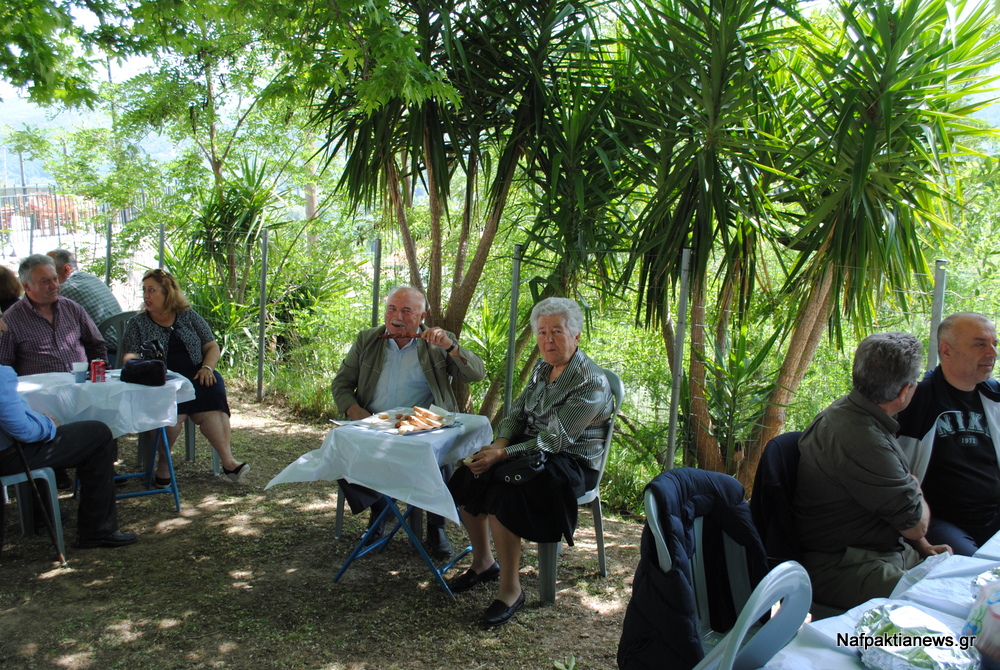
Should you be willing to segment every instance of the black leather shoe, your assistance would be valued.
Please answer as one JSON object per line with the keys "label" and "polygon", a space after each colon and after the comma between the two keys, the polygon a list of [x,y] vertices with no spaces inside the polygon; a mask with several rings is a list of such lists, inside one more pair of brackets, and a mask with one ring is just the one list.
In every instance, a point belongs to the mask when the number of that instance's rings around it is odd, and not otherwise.
{"label": "black leather shoe", "polygon": [[63,468],[55,468],[54,470],[56,478],[56,486],[58,490],[68,490],[73,488],[73,479],[69,477],[67,469]]}
{"label": "black leather shoe", "polygon": [[[380,523],[379,523],[366,542],[365,547],[375,543],[383,538],[385,534],[387,519],[385,519]],[[377,515],[373,512],[369,522],[368,529],[372,528]]]}
{"label": "black leather shoe", "polygon": [[109,535],[99,538],[86,540],[80,539],[76,545],[80,548],[113,548],[125,546],[133,544],[139,540],[137,534],[117,531]]}
{"label": "black leather shoe", "polygon": [[[44,535],[48,533],[47,525],[44,519],[36,515],[34,519],[34,531],[35,535]],[[66,518],[68,514],[68,510],[60,508],[60,518],[61,524],[65,527]]]}
{"label": "black leather shoe", "polygon": [[446,535],[443,527],[428,527],[426,545],[431,555],[436,558],[442,559],[450,557],[453,552],[453,547]]}
{"label": "black leather shoe", "polygon": [[453,593],[458,593],[470,590],[482,583],[493,581],[499,578],[500,570],[499,563],[495,561],[492,566],[482,573],[477,573],[471,568],[448,583],[449,587]]}
{"label": "black leather shoe", "polygon": [[513,604],[508,607],[504,602],[498,599],[494,601],[485,611],[480,620],[480,624],[486,628],[490,628],[500,626],[508,622],[513,616],[523,605],[525,601],[524,591],[523,590]]}

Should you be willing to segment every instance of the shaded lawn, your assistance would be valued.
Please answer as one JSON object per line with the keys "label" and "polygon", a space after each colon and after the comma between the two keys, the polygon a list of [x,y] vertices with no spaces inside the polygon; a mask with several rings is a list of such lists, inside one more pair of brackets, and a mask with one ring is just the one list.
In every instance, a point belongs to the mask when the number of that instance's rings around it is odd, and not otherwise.
{"label": "shaded lawn", "polygon": [[[233,450],[238,459],[252,462],[248,483],[240,487],[212,477],[209,444],[198,435],[198,461],[184,462],[182,446],[174,449],[183,510],[176,515],[170,495],[135,498],[118,502],[120,526],[142,535],[138,545],[117,549],[76,549],[76,503],[63,494],[69,569],[59,568],[47,536],[22,537],[13,503],[6,510],[6,544],[0,559],[0,668],[100,669],[243,668],[253,669],[470,668],[551,668],[574,657],[579,669],[612,668],[638,554],[640,523],[605,516],[609,577],[600,579],[590,509],[581,508],[576,547],[565,548],[559,563],[556,605],[548,607],[539,604],[535,547],[526,543],[521,572],[528,603],[508,626],[483,632],[477,619],[495,596],[495,583],[449,600],[405,539],[398,535],[385,553],[369,555],[354,564],[339,583],[332,578],[362,531],[367,515],[346,516],[342,541],[333,540],[337,488],[330,482],[281,485],[265,492],[262,487],[290,461],[319,446],[329,424],[301,423],[279,407],[261,406],[233,396]],[[135,450],[134,438],[120,440],[122,460],[131,465]],[[467,543],[463,529],[449,522],[446,530],[456,547]]]}

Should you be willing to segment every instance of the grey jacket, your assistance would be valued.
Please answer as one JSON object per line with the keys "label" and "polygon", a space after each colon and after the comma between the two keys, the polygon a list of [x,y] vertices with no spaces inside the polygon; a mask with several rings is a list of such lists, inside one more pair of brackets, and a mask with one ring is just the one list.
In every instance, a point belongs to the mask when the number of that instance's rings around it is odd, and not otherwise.
{"label": "grey jacket", "polygon": [[[383,325],[361,331],[346,356],[331,385],[334,400],[341,415],[353,404],[366,408],[373,397],[385,358],[385,340],[378,337],[387,329]],[[457,378],[467,382],[479,381],[485,377],[485,365],[477,355],[461,348],[457,357],[447,354],[443,348],[431,345],[419,338],[416,342],[419,360],[433,395],[436,404],[450,411],[458,411],[457,401],[451,387],[451,378]],[[455,335],[449,332],[449,336],[457,342]]]}

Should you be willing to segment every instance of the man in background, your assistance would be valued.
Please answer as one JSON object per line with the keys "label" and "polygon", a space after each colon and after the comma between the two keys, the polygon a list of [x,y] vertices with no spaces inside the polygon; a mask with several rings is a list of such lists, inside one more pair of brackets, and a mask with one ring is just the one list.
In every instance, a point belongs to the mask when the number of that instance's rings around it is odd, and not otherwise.
{"label": "man in background", "polygon": [[[419,290],[406,286],[394,288],[386,298],[385,325],[361,331],[341,365],[332,383],[332,392],[338,410],[354,421],[372,414],[402,407],[437,405],[451,412],[458,411],[457,400],[451,387],[451,379],[458,378],[465,382],[480,381],[485,375],[485,365],[478,356],[460,347],[453,334],[440,328],[425,328],[422,324],[427,314],[425,297]],[[370,527],[386,504],[378,492],[340,480],[340,484],[354,514],[371,507]],[[452,547],[444,532],[444,518],[428,513],[427,533],[429,550],[437,557],[451,556]],[[377,528],[371,541],[381,537],[382,528]]]}
{"label": "man in background", "polygon": [[[121,312],[122,310],[119,303],[107,285],[95,275],[78,270],[76,257],[66,249],[57,249],[46,253],[54,262],[60,286],[60,295],[81,305],[98,327],[104,320]],[[118,334],[111,328],[107,333],[105,339],[109,352],[117,352]]]}
{"label": "man in background", "polygon": [[927,534],[929,543],[949,544],[957,554],[971,555],[1000,529],[1000,383],[990,378],[997,356],[996,326],[985,316],[975,313],[955,313],[943,319],[938,328],[938,351],[940,364],[918,384],[912,404],[899,415],[899,442],[907,456],[911,472],[918,478],[927,501],[934,511]]}
{"label": "man in background", "polygon": [[92,319],[80,305],[60,295],[60,286],[54,264],[50,257],[34,253],[20,262],[18,275],[25,289],[25,296],[2,315],[8,330],[0,340],[0,364],[10,366],[20,375],[54,372],[72,372],[72,363],[98,359],[106,360],[107,347]]}
{"label": "man in background", "polygon": [[950,550],[948,546],[932,546],[925,537],[931,513],[915,478],[910,474],[902,450],[894,437],[899,426],[893,417],[910,403],[920,371],[920,346],[915,337],[906,333],[894,332],[870,335],[856,349],[852,373],[853,390],[820,413],[799,439],[800,460],[793,506],[803,565],[811,577],[815,601],[846,609],[876,597],[888,597],[903,574],[925,557]]}

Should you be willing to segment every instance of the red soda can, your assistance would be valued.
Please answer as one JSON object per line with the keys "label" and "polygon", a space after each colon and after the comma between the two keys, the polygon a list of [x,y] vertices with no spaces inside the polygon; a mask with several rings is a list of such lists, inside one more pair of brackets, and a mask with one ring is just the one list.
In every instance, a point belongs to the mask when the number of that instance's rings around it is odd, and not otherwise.
{"label": "red soda can", "polygon": [[91,382],[105,382],[105,361],[100,359],[91,360],[90,367],[90,378]]}

